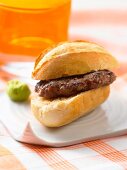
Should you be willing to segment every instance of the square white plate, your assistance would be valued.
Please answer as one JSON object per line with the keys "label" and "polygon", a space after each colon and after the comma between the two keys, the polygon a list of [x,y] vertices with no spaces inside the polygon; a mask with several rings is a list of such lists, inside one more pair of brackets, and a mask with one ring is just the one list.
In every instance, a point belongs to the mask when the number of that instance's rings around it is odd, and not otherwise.
{"label": "square white plate", "polygon": [[118,92],[112,89],[112,91],[107,101],[89,114],[68,125],[64,126],[60,128],[47,128],[41,125],[32,115],[30,108],[30,103],[18,103],[12,102],[4,92],[0,94],[0,119],[3,124],[9,132],[13,138],[19,141],[29,143],[35,144],[46,145],[56,147],[65,146],[79,143],[91,140],[120,135],[125,134],[127,131],[127,92],[125,91]]}

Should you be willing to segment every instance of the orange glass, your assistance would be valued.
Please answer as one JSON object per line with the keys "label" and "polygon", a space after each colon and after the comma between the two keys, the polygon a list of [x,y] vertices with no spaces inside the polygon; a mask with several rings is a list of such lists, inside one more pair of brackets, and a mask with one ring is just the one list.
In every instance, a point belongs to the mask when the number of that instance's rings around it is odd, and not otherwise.
{"label": "orange glass", "polygon": [[6,0],[0,0],[0,52],[12,54],[19,54],[36,56],[44,49],[54,43],[67,40],[68,38],[68,30],[70,10],[71,4],[71,0],[49,0],[51,1],[45,0],[10,0],[12,1]]}

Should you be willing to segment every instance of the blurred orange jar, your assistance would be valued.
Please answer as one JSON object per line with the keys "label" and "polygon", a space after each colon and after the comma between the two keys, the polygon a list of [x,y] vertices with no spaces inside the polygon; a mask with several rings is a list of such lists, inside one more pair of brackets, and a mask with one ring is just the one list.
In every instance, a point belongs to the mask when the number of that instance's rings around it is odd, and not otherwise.
{"label": "blurred orange jar", "polygon": [[67,40],[68,38],[68,29],[70,12],[71,4],[71,0],[0,0],[0,52],[5,53],[13,54],[28,55],[36,56],[37,55],[44,49],[54,43]]}

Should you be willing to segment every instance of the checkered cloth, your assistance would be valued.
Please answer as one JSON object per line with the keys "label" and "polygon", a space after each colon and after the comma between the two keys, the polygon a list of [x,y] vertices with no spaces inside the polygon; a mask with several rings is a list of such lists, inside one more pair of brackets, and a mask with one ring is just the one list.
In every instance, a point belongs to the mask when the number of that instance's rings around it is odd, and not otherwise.
{"label": "checkered cloth", "polygon": [[[126,135],[118,137],[101,140],[98,140],[84,143],[67,147],[58,148],[54,148],[42,146],[37,146],[19,143],[12,139],[0,123],[0,170],[52,170],[78,170],[76,169],[85,170],[122,170],[127,169],[127,137]],[[86,0],[79,0],[74,2],[74,4],[72,12],[70,30],[70,39],[86,39],[90,40],[95,41],[101,44],[113,54],[115,55],[120,62],[120,68],[115,71],[117,75],[121,77],[117,88],[119,89],[127,85],[127,19],[127,3],[123,0],[119,1],[113,0],[109,1],[99,0],[90,1]],[[4,89],[6,82],[12,78],[13,78],[13,74],[3,71],[0,67],[0,90]],[[12,59],[11,58],[3,57],[1,54],[0,61],[0,65]],[[28,58],[24,58],[25,60]]]}

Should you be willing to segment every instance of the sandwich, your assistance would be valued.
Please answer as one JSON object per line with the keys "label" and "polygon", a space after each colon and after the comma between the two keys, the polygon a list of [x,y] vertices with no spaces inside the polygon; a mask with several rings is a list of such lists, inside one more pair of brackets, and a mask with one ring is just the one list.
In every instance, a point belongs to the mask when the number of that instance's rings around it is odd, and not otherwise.
{"label": "sandwich", "polygon": [[42,124],[48,127],[59,127],[68,124],[77,119],[89,113],[101,104],[108,98],[110,91],[110,84],[113,83],[116,78],[116,76],[111,70],[117,66],[118,64],[115,58],[101,46],[96,44],[96,43],[84,41],[75,41],[73,42],[66,42],[60,43],[50,48],[43,51],[40,56],[36,59],[34,68],[32,73],[32,77],[38,81],[35,87],[35,91],[32,96],[31,103],[31,107],[33,114],[38,121]]}

